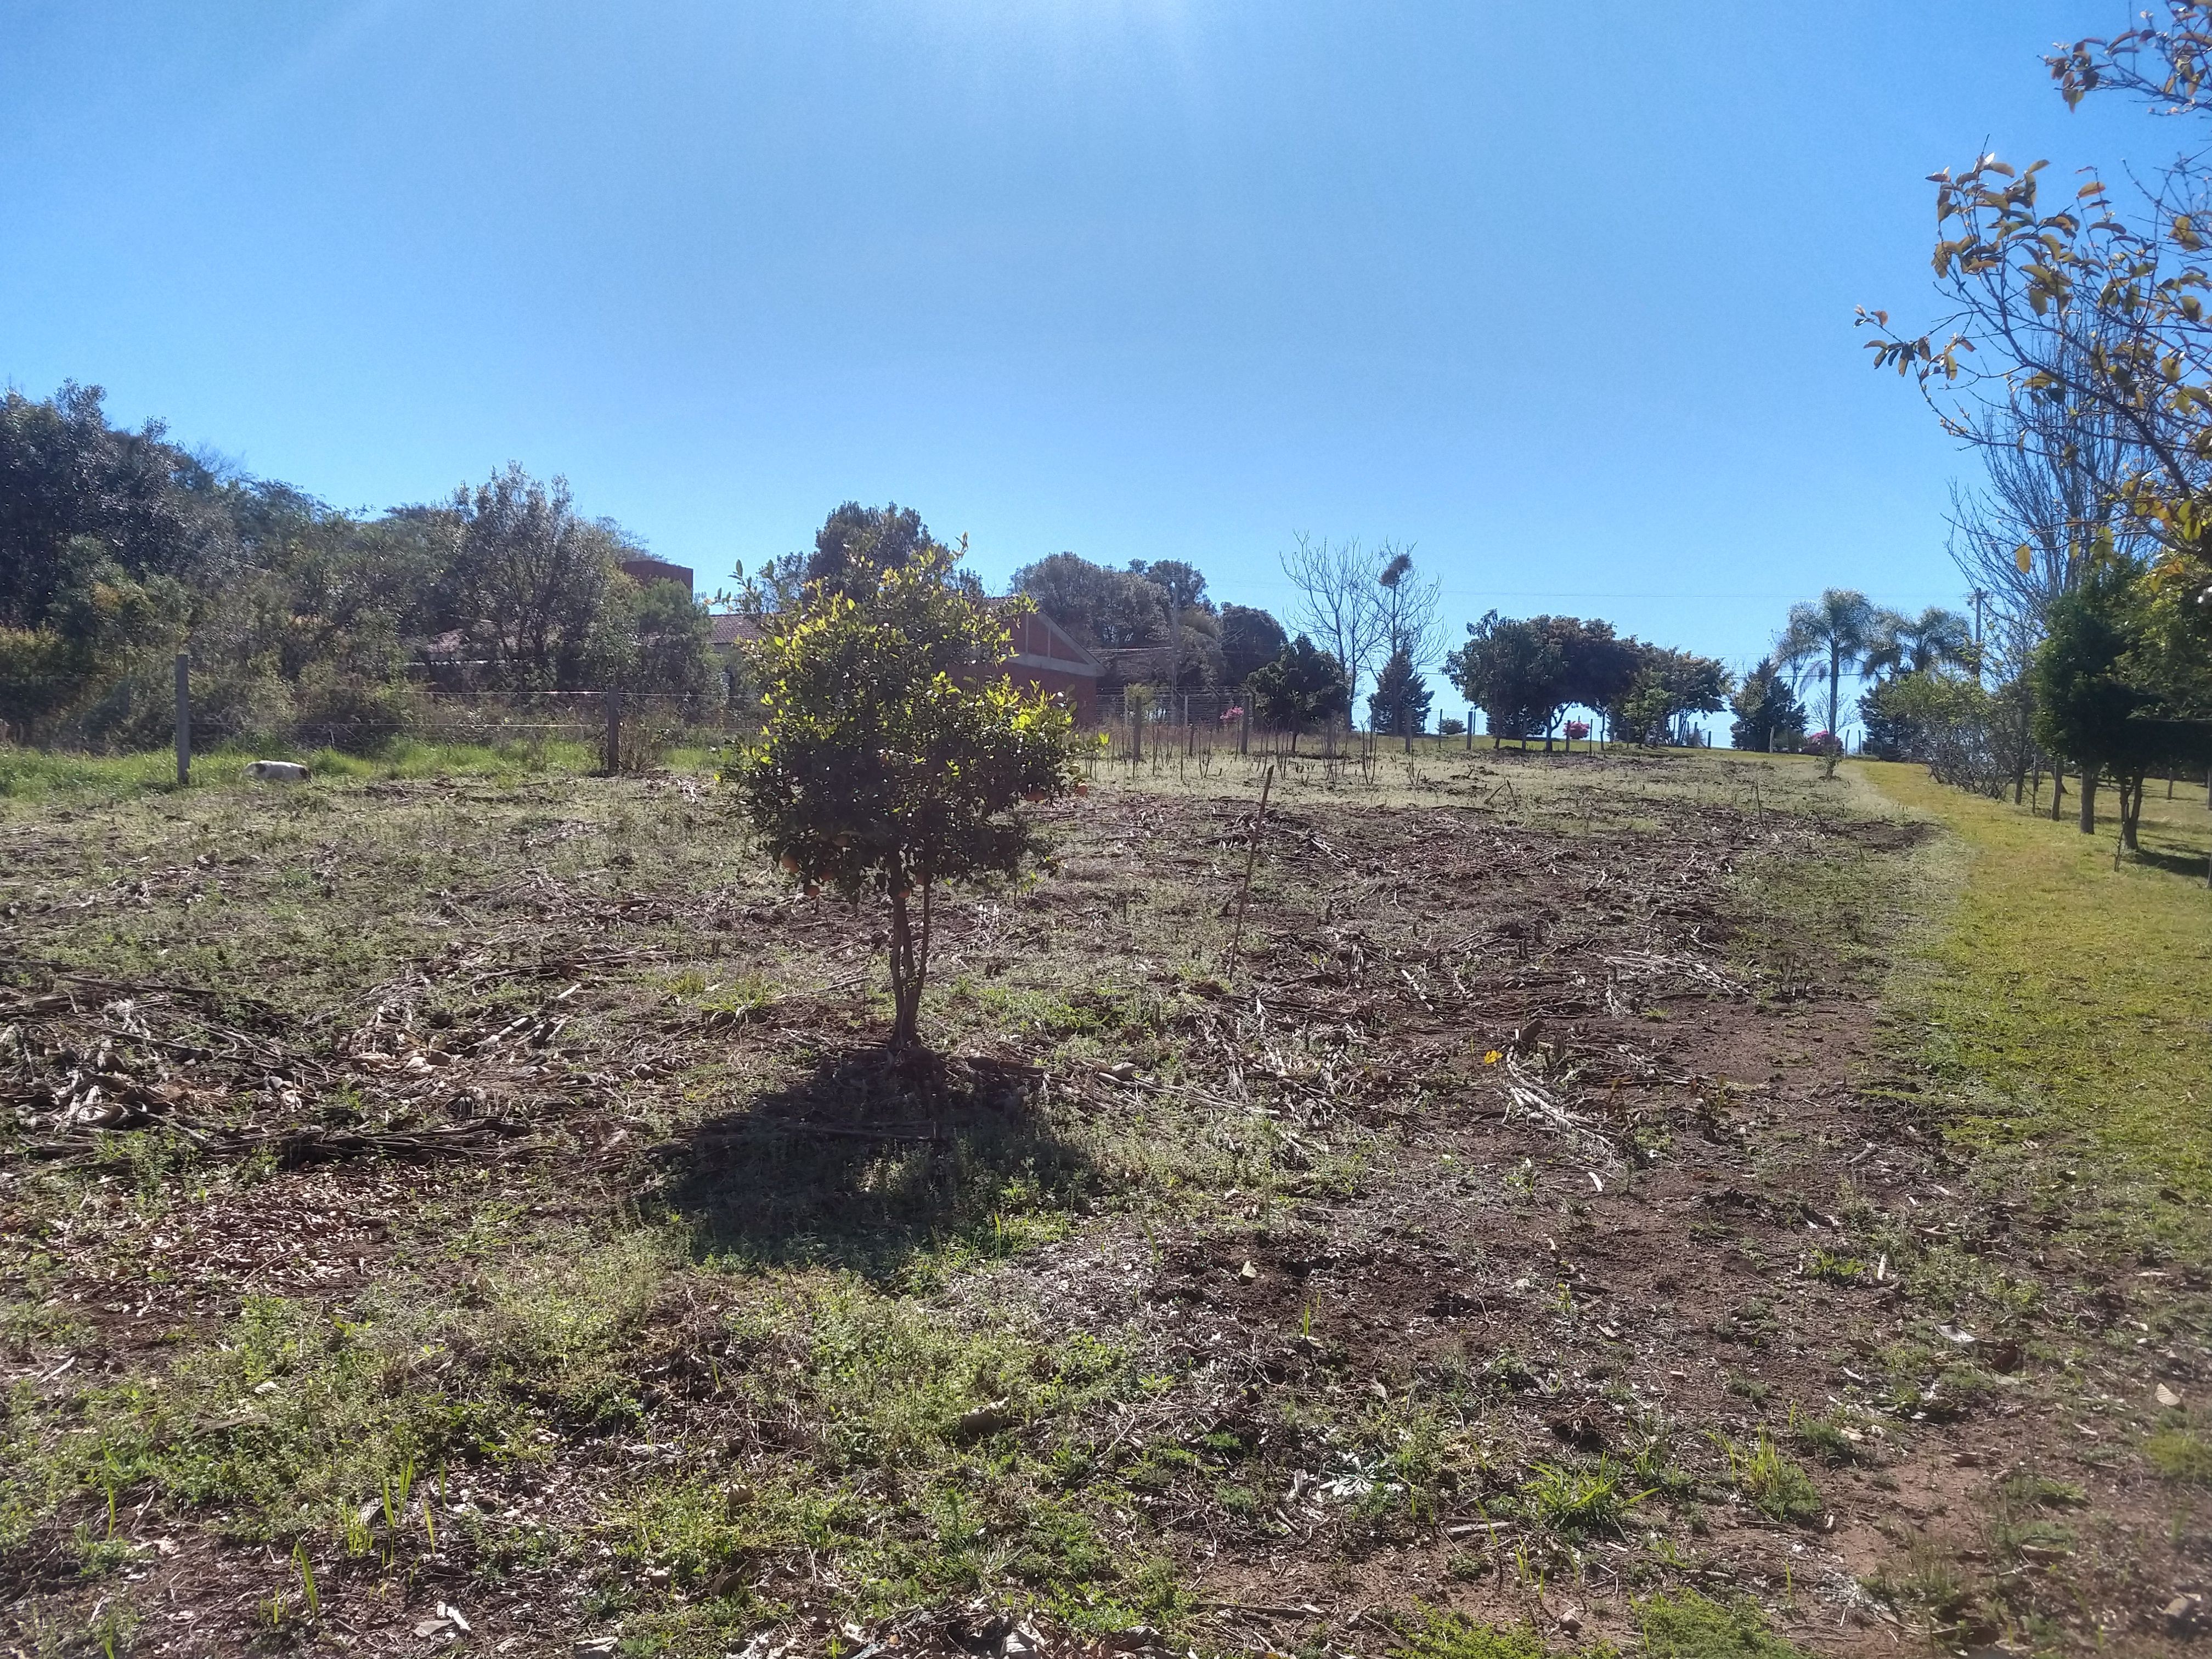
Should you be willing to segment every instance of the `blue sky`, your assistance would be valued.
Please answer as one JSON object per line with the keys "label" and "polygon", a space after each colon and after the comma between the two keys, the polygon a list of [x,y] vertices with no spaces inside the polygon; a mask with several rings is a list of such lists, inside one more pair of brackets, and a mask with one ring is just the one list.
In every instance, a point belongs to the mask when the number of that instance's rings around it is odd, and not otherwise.
{"label": "blue sky", "polygon": [[798,545],[842,498],[912,503],[994,582],[1044,553],[1192,560],[1224,598],[1287,607],[1276,557],[1295,532],[1406,540],[1443,580],[1455,624],[1489,608],[1599,614],[1647,637],[1749,662],[1768,645],[1790,599],[1841,583],[1903,607],[1959,599],[1942,548],[1948,482],[1972,471],[1908,387],[1866,367],[1853,306],[1929,315],[1930,171],[1990,149],[2060,166],[2168,148],[2154,123],[2118,106],[2068,116],[2038,61],[2051,40],[2126,27],[2127,7],[2103,0],[1565,6],[1464,0],[763,0],[759,3],[149,3],[0,0],[0,379],[37,396],[69,377],[107,386],[112,407],[349,507],[428,500],[514,458],[713,580]]}

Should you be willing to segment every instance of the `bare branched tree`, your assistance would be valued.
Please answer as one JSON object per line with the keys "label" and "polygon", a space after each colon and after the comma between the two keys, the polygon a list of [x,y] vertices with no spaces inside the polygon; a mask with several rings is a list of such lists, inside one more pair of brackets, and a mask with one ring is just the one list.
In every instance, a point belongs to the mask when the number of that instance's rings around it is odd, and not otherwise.
{"label": "bare branched tree", "polygon": [[1368,552],[1355,538],[1334,544],[1301,533],[1295,535],[1293,550],[1281,556],[1282,568],[1300,597],[1292,617],[1295,628],[1310,635],[1334,656],[1346,672],[1356,703],[1359,684],[1375,659],[1386,637],[1379,580],[1387,561],[1380,550]]}

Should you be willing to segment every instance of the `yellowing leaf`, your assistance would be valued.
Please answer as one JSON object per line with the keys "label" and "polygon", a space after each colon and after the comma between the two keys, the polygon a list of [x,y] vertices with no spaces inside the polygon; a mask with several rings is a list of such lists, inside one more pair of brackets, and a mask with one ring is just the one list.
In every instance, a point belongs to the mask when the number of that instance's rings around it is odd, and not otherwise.
{"label": "yellowing leaf", "polygon": [[2014,550],[2014,562],[2022,574],[2029,574],[2032,569],[2032,552],[2029,544],[2023,543]]}

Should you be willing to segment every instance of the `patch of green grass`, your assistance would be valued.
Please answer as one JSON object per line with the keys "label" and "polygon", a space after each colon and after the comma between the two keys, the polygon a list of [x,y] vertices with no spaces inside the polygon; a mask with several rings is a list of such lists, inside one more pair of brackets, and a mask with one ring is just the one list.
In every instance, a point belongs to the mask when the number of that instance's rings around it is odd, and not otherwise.
{"label": "patch of green grass", "polygon": [[1925,1033],[1917,1058],[1957,1108],[1947,1131],[1954,1141],[1982,1154],[1984,1180],[2013,1192],[2039,1189],[2061,1170],[2069,1172],[2073,1210],[2092,1213],[2118,1246],[2202,1255],[2212,1207],[2212,1126],[2200,1103],[2212,1096],[2212,1047],[2202,1019],[2202,992],[2212,945],[2212,897],[2203,884],[2203,830],[2146,836],[2146,858],[2114,866],[2109,833],[2086,838],[2073,826],[1937,785],[1916,767],[1868,765],[1866,774],[1883,793],[1954,831],[1966,878],[1918,974],[1898,988],[1912,1024]]}
{"label": "patch of green grass", "polygon": [[0,744],[0,799],[35,802],[58,796],[73,799],[112,799],[175,786],[174,754],[167,751],[124,756],[75,755]]}
{"label": "patch of green grass", "polygon": [[1754,1405],[1763,1405],[1772,1395],[1771,1386],[1759,1377],[1730,1371],[1726,1376],[1724,1386],[1729,1393],[1747,1400]]}
{"label": "patch of green grass", "polygon": [[2153,1469],[2164,1480],[2182,1484],[2212,1485],[2212,1441],[2191,1427],[2177,1425],[2160,1428],[2149,1436],[2144,1443],[2143,1455]]}
{"label": "patch of green grass", "polygon": [[[306,751],[280,743],[250,745],[226,743],[193,754],[191,788],[268,788],[246,781],[241,769],[252,759],[290,759],[307,764],[316,779],[362,781],[462,776],[510,779],[532,775],[591,773],[601,763],[592,745],[556,740],[490,744],[434,742],[399,737],[362,756],[328,748]],[[175,761],[171,749],[123,755],[82,755],[0,745],[0,799],[33,803],[60,799],[80,802],[109,800],[176,789]]]}
{"label": "patch of green grass", "polygon": [[1723,1440],[1732,1482],[1753,1506],[1772,1519],[1792,1524],[1806,1524],[1820,1518],[1824,1504],[1817,1487],[1803,1469],[1779,1449],[1763,1430],[1749,1447]]}
{"label": "patch of green grass", "polygon": [[[1529,1625],[1500,1626],[1473,1620],[1456,1612],[1425,1610],[1400,1622],[1401,1644],[1387,1650],[1390,1659],[1553,1659],[1557,1651]],[[1619,1651],[1607,1643],[1577,1650],[1587,1659],[1610,1659]]]}
{"label": "patch of green grass", "polygon": [[1577,1468],[1544,1463],[1535,1465],[1519,1489],[1523,1505],[1531,1517],[1549,1529],[1571,1538],[1621,1532],[1629,1511],[1650,1492],[1635,1488],[1633,1470],[1601,1454],[1592,1467]]}
{"label": "patch of green grass", "polygon": [[2030,1470],[2007,1476],[2001,1487],[2003,1496],[2014,1503],[2053,1508],[2071,1508],[2087,1503],[2087,1489],[2079,1483],[2042,1475]]}
{"label": "patch of green grass", "polygon": [[1810,1451],[1830,1463],[1844,1464],[1858,1462],[1865,1454],[1864,1433],[1838,1412],[1819,1416],[1802,1415],[1792,1406],[1788,1424],[1791,1437]]}
{"label": "patch of green grass", "polygon": [[1772,1633],[1756,1605],[1746,1600],[1724,1604],[1686,1589],[1675,1594],[1654,1595],[1636,1604],[1636,1614],[1644,1659],[1806,1659],[1802,1650]]}
{"label": "patch of green grass", "polygon": [[1807,1277],[1829,1283],[1849,1285],[1863,1282],[1869,1267],[1864,1261],[1856,1256],[1832,1253],[1824,1249],[1815,1248],[1808,1257],[1804,1270]]}

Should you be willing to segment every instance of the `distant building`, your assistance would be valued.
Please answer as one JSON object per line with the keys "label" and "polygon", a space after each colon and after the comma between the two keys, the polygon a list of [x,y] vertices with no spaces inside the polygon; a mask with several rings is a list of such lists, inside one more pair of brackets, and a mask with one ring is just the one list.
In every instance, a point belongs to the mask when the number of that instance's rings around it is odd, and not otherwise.
{"label": "distant building", "polygon": [[[1059,696],[1066,701],[1081,726],[1095,724],[1097,717],[1097,681],[1102,670],[1099,661],[1040,611],[1014,620],[1010,627],[1012,648],[1003,665],[1011,680]],[[741,613],[719,613],[711,617],[713,644],[723,653],[758,641],[765,631],[761,618]]]}
{"label": "distant building", "polygon": [[695,593],[693,568],[648,556],[641,556],[621,561],[619,567],[623,573],[641,586],[661,581],[672,581],[681,586],[688,596]]}
{"label": "distant building", "polygon": [[1091,726],[1097,720],[1097,682],[1103,668],[1100,661],[1041,611],[1033,611],[1012,623],[1012,650],[1005,665],[1016,684],[1027,684],[1066,698],[1079,726]]}

